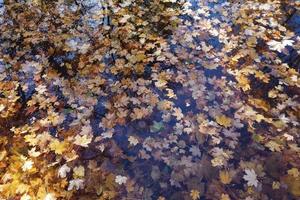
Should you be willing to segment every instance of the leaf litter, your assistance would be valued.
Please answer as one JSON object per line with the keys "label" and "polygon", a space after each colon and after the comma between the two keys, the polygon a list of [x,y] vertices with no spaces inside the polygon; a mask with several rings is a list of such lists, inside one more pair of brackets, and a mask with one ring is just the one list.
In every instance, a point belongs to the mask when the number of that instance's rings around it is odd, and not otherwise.
{"label": "leaf litter", "polygon": [[279,199],[296,199],[300,197],[299,124],[299,104],[300,4],[296,1],[245,0],[241,1],[207,0],[202,1],[182,0],[160,0],[148,1],[116,0],[50,1],[35,0],[31,1],[0,1],[0,170],[0,198],[25,200],[88,199],[106,200],[111,199],[165,200],[198,199]]}

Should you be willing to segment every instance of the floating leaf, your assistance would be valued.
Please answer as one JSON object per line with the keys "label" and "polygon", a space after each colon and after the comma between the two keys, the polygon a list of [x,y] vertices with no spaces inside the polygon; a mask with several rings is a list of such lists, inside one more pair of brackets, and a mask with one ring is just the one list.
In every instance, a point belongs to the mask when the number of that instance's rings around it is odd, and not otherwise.
{"label": "floating leaf", "polygon": [[197,190],[194,189],[190,191],[190,195],[192,199],[192,200],[196,200],[200,198],[200,192]]}
{"label": "floating leaf", "polygon": [[84,147],[88,147],[88,144],[90,144],[92,140],[92,137],[87,135],[79,136],[81,135],[76,135],[75,138],[74,144]]}
{"label": "floating leaf", "polygon": [[115,182],[119,184],[120,185],[125,184],[126,183],[128,178],[125,176],[117,175],[115,179]]}
{"label": "floating leaf", "polygon": [[150,131],[153,132],[157,132],[161,131],[164,127],[164,126],[163,122],[158,122],[154,121],[152,126],[150,127]]}
{"label": "floating leaf", "polygon": [[130,144],[130,145],[134,146],[138,144],[139,143],[138,139],[132,136],[129,136],[128,140]]}
{"label": "floating leaf", "polygon": [[54,151],[55,153],[60,155],[64,153],[67,149],[68,144],[65,142],[64,141],[60,142],[59,140],[55,139],[56,140],[52,140],[49,145],[50,149]]}
{"label": "floating leaf", "polygon": [[230,184],[230,183],[232,180],[232,178],[229,171],[220,171],[219,175],[220,181],[224,184]]}
{"label": "floating leaf", "polygon": [[243,176],[244,180],[248,181],[247,182],[248,187],[249,186],[253,186],[257,187],[258,185],[258,183],[257,176],[254,170],[252,169],[245,169],[245,171],[246,175]]}
{"label": "floating leaf", "polygon": [[216,122],[221,125],[227,128],[231,126],[232,122],[232,120],[224,115],[218,115],[220,116],[216,116]]}

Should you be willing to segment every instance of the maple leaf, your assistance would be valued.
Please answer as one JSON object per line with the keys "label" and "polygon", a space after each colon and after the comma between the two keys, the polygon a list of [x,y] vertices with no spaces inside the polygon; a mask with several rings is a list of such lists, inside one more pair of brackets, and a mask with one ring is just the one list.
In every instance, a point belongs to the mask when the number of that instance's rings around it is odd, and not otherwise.
{"label": "maple leaf", "polygon": [[65,164],[59,168],[58,172],[58,176],[62,178],[65,178],[68,172],[70,172],[70,168],[66,165],[68,164]]}
{"label": "maple leaf", "polygon": [[119,184],[120,185],[125,184],[126,183],[128,178],[125,176],[117,175],[115,179],[115,182]]}
{"label": "maple leaf", "polygon": [[89,145],[92,140],[92,137],[90,137],[87,135],[79,136],[81,135],[76,135],[75,138],[74,144],[84,147],[88,147],[88,143]]}
{"label": "maple leaf", "polygon": [[0,105],[0,112],[4,110],[5,109],[5,105],[1,104]]}
{"label": "maple leaf", "polygon": [[27,171],[31,169],[32,169],[33,165],[34,164],[32,160],[26,160],[23,165],[22,168],[23,171]]}
{"label": "maple leaf", "polygon": [[85,170],[83,166],[77,166],[79,167],[75,167],[73,170],[73,177],[75,178],[79,178],[84,176],[85,172]]}
{"label": "maple leaf", "polygon": [[300,197],[300,179],[298,178],[296,178],[290,175],[291,176],[287,176],[283,177],[284,184],[285,183],[288,187],[288,189],[290,193],[297,197]]}
{"label": "maple leaf", "polygon": [[280,188],[280,182],[276,181],[273,181],[272,184],[272,189],[275,189],[273,190],[278,189]]}
{"label": "maple leaf", "polygon": [[83,188],[84,186],[84,180],[82,179],[74,179],[69,182],[68,191],[75,189],[78,190]]}
{"label": "maple leaf", "polygon": [[270,149],[270,150],[274,152],[275,151],[280,152],[282,147],[283,146],[279,144],[274,141],[270,141],[264,145]]}
{"label": "maple leaf", "polygon": [[90,125],[86,125],[82,127],[80,134],[83,135],[87,135],[91,133],[92,133],[92,127]]}
{"label": "maple leaf", "polygon": [[201,156],[201,152],[199,148],[200,147],[198,147],[194,145],[188,150],[193,154],[191,155],[200,157]]}
{"label": "maple leaf", "polygon": [[184,116],[182,113],[182,112],[181,108],[175,108],[173,109],[174,111],[173,115],[175,116],[177,120],[181,120]]}
{"label": "maple leaf", "polygon": [[248,42],[246,42],[249,47],[255,47],[257,43],[257,41],[256,37],[249,37],[247,41]]}
{"label": "maple leaf", "polygon": [[168,89],[166,89],[168,93],[167,92],[167,96],[170,98],[172,98],[176,99],[177,98],[176,95],[172,89],[166,88]]}
{"label": "maple leaf", "polygon": [[150,127],[150,131],[153,132],[157,132],[161,131],[164,127],[164,126],[163,122],[160,122],[154,121],[152,126]]}
{"label": "maple leaf", "polygon": [[270,47],[270,49],[275,51],[282,52],[283,49],[287,46],[293,46],[294,41],[292,40],[282,40],[281,42],[273,40],[272,40],[267,43]]}
{"label": "maple leaf", "polygon": [[220,200],[230,200],[230,198],[228,194],[223,194],[222,193],[221,198]]}
{"label": "maple leaf", "polygon": [[232,178],[229,171],[220,171],[219,175],[220,181],[224,184],[229,184],[232,180]]}
{"label": "maple leaf", "polygon": [[158,79],[155,83],[155,86],[159,88],[165,88],[168,82],[167,81],[162,79]]}
{"label": "maple leaf", "polygon": [[251,90],[250,82],[248,78],[246,76],[242,75],[238,75],[236,78],[238,82],[240,87],[241,87],[244,92],[249,90],[250,88]]}
{"label": "maple leaf", "polygon": [[23,196],[19,199],[22,200],[31,200],[32,199],[30,195],[26,194],[22,195]]}
{"label": "maple leaf", "polygon": [[[40,153],[42,152],[36,151],[36,147],[35,147],[30,150],[28,150],[28,155],[30,155],[32,157],[37,157],[42,154]],[[1,157],[0,155],[0,159],[1,161]]]}
{"label": "maple leaf", "polygon": [[123,15],[123,17],[118,21],[121,23],[126,23],[127,21],[131,16],[126,14],[127,15]]}
{"label": "maple leaf", "polygon": [[200,192],[197,190],[194,189],[190,191],[190,195],[192,199],[192,200],[196,200],[200,198]]}
{"label": "maple leaf", "polygon": [[158,103],[158,109],[161,110],[170,110],[172,108],[172,104],[174,104],[170,101],[164,100],[159,102]]}
{"label": "maple leaf", "polygon": [[112,129],[110,129],[106,131],[101,134],[101,135],[104,139],[107,138],[112,138],[114,133],[114,130]]}
{"label": "maple leaf", "polygon": [[221,125],[227,128],[231,126],[232,122],[232,120],[224,115],[218,115],[220,116],[216,116],[216,122]]}
{"label": "maple leaf", "polygon": [[128,140],[130,144],[130,145],[134,146],[138,144],[139,143],[138,139],[132,136],[129,136]]}
{"label": "maple leaf", "polygon": [[263,110],[267,112],[270,108],[270,105],[265,101],[261,99],[258,99],[253,98],[249,99],[249,102],[257,108],[263,109]]}
{"label": "maple leaf", "polygon": [[297,168],[293,168],[287,171],[289,175],[293,176],[295,178],[299,177],[300,174],[298,169]]}
{"label": "maple leaf", "polygon": [[29,185],[23,184],[24,183],[19,183],[18,187],[17,185],[16,193],[20,194],[28,192],[29,188]]}
{"label": "maple leaf", "polygon": [[131,117],[134,119],[141,119],[150,113],[148,112],[147,108],[134,108],[133,111],[133,113],[131,113]]}
{"label": "maple leaf", "polygon": [[58,198],[55,197],[53,193],[49,193],[45,196],[44,200],[55,200]]}
{"label": "maple leaf", "polygon": [[55,139],[56,140],[52,140],[49,145],[50,149],[55,152],[55,153],[60,155],[64,153],[62,152],[65,152],[67,148],[67,144],[64,142],[60,142],[59,140]]}
{"label": "maple leaf", "polygon": [[253,186],[257,187],[258,185],[257,175],[256,174],[254,170],[252,169],[245,169],[245,173],[247,173],[243,176],[244,180],[248,181],[247,182],[248,187],[249,186]]}

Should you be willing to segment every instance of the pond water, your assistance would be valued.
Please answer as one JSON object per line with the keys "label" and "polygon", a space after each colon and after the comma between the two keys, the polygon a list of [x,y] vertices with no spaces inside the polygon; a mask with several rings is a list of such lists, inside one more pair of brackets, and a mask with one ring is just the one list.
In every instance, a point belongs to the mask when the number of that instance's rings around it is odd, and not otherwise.
{"label": "pond water", "polygon": [[300,20],[300,3],[296,1],[273,1],[261,0],[249,1],[205,0],[201,1],[191,0],[76,0],[60,0],[0,1],[0,199],[23,200],[89,199],[102,200],[110,199],[131,200],[195,200],[200,199],[241,200],[271,199],[286,200],[300,198],[299,118]]}

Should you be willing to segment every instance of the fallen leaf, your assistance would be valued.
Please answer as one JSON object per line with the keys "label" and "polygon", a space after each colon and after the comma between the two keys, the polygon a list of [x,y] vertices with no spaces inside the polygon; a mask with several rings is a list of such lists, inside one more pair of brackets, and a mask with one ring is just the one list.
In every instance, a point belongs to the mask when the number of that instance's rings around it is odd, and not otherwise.
{"label": "fallen leaf", "polygon": [[231,126],[232,122],[232,120],[224,115],[218,115],[220,116],[216,116],[216,122],[221,125],[227,128]]}
{"label": "fallen leaf", "polygon": [[244,180],[248,181],[247,182],[248,187],[249,186],[253,186],[257,187],[258,185],[258,183],[257,176],[254,170],[252,169],[245,169],[245,171],[246,175],[243,176]]}
{"label": "fallen leaf", "polygon": [[90,144],[92,140],[92,137],[87,135],[79,136],[81,135],[76,135],[75,138],[74,144],[84,147],[88,147],[88,144]]}
{"label": "fallen leaf", "polygon": [[128,140],[130,144],[130,145],[134,146],[138,144],[139,143],[138,139],[132,136],[129,136]]}
{"label": "fallen leaf", "polygon": [[219,175],[220,181],[224,184],[230,184],[230,183],[232,180],[232,178],[229,171],[227,171],[223,170],[225,171],[220,171]]}
{"label": "fallen leaf", "polygon": [[192,199],[192,200],[196,200],[200,198],[200,192],[198,190],[194,190],[194,189],[190,191],[190,195]]}
{"label": "fallen leaf", "polygon": [[126,183],[128,178],[125,176],[117,175],[115,179],[115,182],[119,184],[120,185],[125,184]]}

